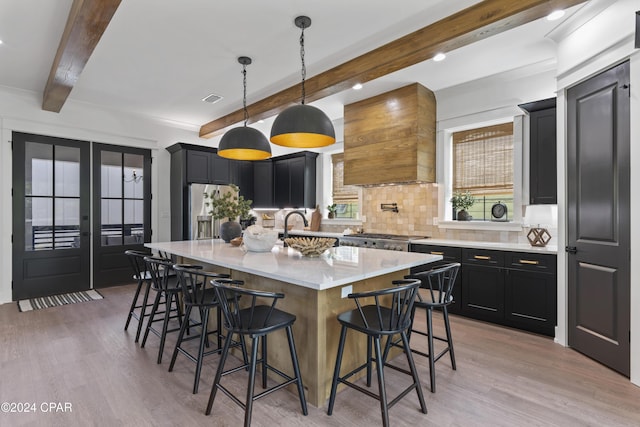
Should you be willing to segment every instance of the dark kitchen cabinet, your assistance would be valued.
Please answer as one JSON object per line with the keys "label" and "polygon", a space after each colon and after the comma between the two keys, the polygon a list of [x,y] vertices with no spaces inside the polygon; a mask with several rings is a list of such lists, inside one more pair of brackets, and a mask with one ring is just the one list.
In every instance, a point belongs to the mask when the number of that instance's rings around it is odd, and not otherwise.
{"label": "dark kitchen cabinet", "polygon": [[[410,273],[412,275],[420,272],[427,271],[445,264],[457,262],[459,263],[461,259],[461,248],[442,246],[420,245],[412,244],[409,251],[436,255],[440,255],[444,258],[440,261],[411,268]],[[455,314],[460,313],[461,307],[461,280],[462,276],[460,270],[452,292],[454,300],[453,303],[448,306],[448,311]],[[424,285],[428,287],[428,283]]]}
{"label": "dark kitchen cabinet", "polygon": [[443,261],[412,268],[411,273],[426,270],[448,262],[461,262],[462,266],[454,288],[454,304],[448,309],[452,313],[534,332],[554,337],[557,317],[556,276],[556,256],[551,254],[528,253],[428,245],[412,245],[410,251],[443,255]]}
{"label": "dark kitchen cabinet", "polygon": [[231,160],[219,157],[215,148],[182,143],[176,143],[166,149],[171,153],[170,170],[170,187],[171,225],[171,240],[184,240],[190,238],[188,215],[189,211],[189,185],[194,183],[203,184],[231,184]]}
{"label": "dark kitchen cabinet", "polygon": [[254,200],[254,169],[253,162],[249,161],[230,160],[230,182],[239,187],[239,194],[247,200]]}
{"label": "dark kitchen cabinet", "polygon": [[274,202],[276,207],[281,208],[287,207],[300,208],[306,207],[311,208],[315,207],[316,203],[316,163],[317,153],[307,152],[302,152],[285,156],[281,156],[272,160],[273,164],[273,180]]}
{"label": "dark kitchen cabinet", "polygon": [[529,140],[530,146],[529,151],[530,157],[529,204],[557,204],[557,177],[556,173],[557,167],[556,144],[556,98],[543,100],[521,105],[519,106],[529,113],[529,120],[530,136]]}
{"label": "dark kitchen cabinet", "polygon": [[273,197],[274,193],[273,176],[273,162],[269,160],[253,162],[253,182],[254,186],[253,205],[256,208],[272,208],[274,205],[274,201]]}
{"label": "dark kitchen cabinet", "polygon": [[502,267],[504,263],[504,257],[502,252],[477,249],[470,249],[464,248],[462,252],[462,276],[461,312],[466,315],[483,320],[499,322],[504,318],[504,297],[505,281]]}
{"label": "dark kitchen cabinet", "polygon": [[516,327],[548,335],[554,337],[557,315],[556,257],[551,255],[516,253],[509,253],[506,264],[505,277],[505,321]]}

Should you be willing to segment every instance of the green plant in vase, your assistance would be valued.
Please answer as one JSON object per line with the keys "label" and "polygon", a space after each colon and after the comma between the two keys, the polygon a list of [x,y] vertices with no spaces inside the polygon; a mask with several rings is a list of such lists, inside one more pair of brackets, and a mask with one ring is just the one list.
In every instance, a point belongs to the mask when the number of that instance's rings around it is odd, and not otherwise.
{"label": "green plant in vase", "polygon": [[337,206],[335,203],[327,206],[328,212],[328,218],[330,218],[330,219],[335,217],[337,210]]}
{"label": "green plant in vase", "polygon": [[246,199],[241,195],[238,195],[239,191],[238,187],[234,185],[229,185],[230,190],[220,193],[219,189],[209,194],[205,194],[205,204],[209,210],[208,213],[215,219],[228,219],[220,225],[220,237],[227,243],[233,238],[241,236],[243,230],[236,219],[247,219],[251,217],[249,213],[251,208],[252,200]]}
{"label": "green plant in vase", "polygon": [[464,193],[460,192],[455,192],[449,201],[452,203],[453,210],[457,212],[457,220],[471,220],[472,218],[467,211],[475,202],[475,198],[468,191]]}

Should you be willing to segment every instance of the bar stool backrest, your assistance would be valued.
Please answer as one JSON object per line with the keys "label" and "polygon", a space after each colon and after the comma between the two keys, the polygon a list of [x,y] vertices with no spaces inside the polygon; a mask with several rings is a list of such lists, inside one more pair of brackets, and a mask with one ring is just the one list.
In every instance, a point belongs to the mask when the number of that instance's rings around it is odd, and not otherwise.
{"label": "bar stool backrest", "polygon": [[217,299],[214,292],[209,284],[212,280],[229,277],[230,275],[204,271],[202,266],[198,265],[184,264],[174,264],[172,268],[176,273],[180,285],[182,290],[185,305],[213,305],[217,303]]}
{"label": "bar stool backrest", "polygon": [[148,271],[151,277],[152,283],[152,288],[158,291],[166,291],[169,287],[169,280],[170,272],[172,269],[172,263],[170,259],[148,256],[144,258]]}
{"label": "bar stool backrest", "polygon": [[[411,323],[411,315],[414,303],[420,283],[418,279],[406,279],[393,281],[394,287],[379,290],[348,294],[348,297],[354,299],[355,302],[365,328],[372,332],[377,332],[387,334],[397,333],[408,328]],[[390,306],[386,305],[381,301],[384,297],[391,298],[391,302]],[[373,298],[375,303],[366,305],[365,304],[364,298]]]}
{"label": "bar stool backrest", "polygon": [[450,263],[430,270],[414,274],[410,277],[420,279],[422,283],[421,288],[429,290],[429,295],[431,299],[425,299],[419,292],[418,297],[418,302],[430,303],[438,306],[450,304],[453,300],[452,293],[454,286],[460,267],[460,263]]}
{"label": "bar stool backrest", "polygon": [[125,253],[127,256],[133,271],[134,271],[134,280],[140,280],[149,279],[149,276],[147,272],[147,267],[144,258],[150,255],[150,253],[141,251],[133,250],[126,250]]}
{"label": "bar stool backrest", "polygon": [[[221,308],[224,315],[225,328],[235,333],[246,334],[264,334],[270,332],[273,326],[272,317],[278,299],[284,298],[284,294],[240,288],[237,286],[244,285],[243,281],[228,279],[216,279],[212,283],[216,290],[216,294]],[[242,297],[243,307],[240,303]],[[257,303],[262,301],[262,305]]]}

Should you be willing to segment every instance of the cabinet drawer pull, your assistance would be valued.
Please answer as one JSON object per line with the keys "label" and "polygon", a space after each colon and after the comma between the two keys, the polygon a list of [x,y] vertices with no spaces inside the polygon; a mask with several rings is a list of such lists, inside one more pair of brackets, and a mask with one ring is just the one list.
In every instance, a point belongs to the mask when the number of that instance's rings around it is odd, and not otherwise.
{"label": "cabinet drawer pull", "polygon": [[540,262],[536,260],[532,260],[520,259],[519,262],[521,264],[538,265]]}
{"label": "cabinet drawer pull", "polygon": [[437,255],[444,255],[444,252],[436,251],[431,251],[430,254]]}
{"label": "cabinet drawer pull", "polygon": [[489,256],[484,256],[478,255],[474,255],[474,259],[483,260],[489,260],[492,258]]}

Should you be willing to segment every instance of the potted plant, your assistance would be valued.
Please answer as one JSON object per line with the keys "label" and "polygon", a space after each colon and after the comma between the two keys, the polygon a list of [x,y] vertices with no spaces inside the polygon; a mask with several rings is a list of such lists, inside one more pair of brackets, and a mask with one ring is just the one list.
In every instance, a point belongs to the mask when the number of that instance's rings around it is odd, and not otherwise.
{"label": "potted plant", "polygon": [[231,190],[220,194],[219,189],[209,194],[205,194],[205,198],[209,200],[204,203],[209,209],[209,214],[215,219],[228,219],[220,225],[220,236],[225,242],[229,243],[233,238],[241,236],[242,232],[242,228],[237,221],[238,218],[245,219],[250,217],[249,212],[251,208],[252,200],[245,200],[243,196],[238,195],[239,188],[234,185],[230,185]]}
{"label": "potted plant", "polygon": [[327,206],[328,212],[328,218],[330,219],[334,218],[337,211],[337,205],[334,203]]}
{"label": "potted plant", "polygon": [[467,221],[472,219],[472,216],[469,215],[467,211],[475,202],[475,198],[468,191],[465,193],[459,192],[455,192],[449,201],[452,203],[453,210],[457,212],[457,219]]}

